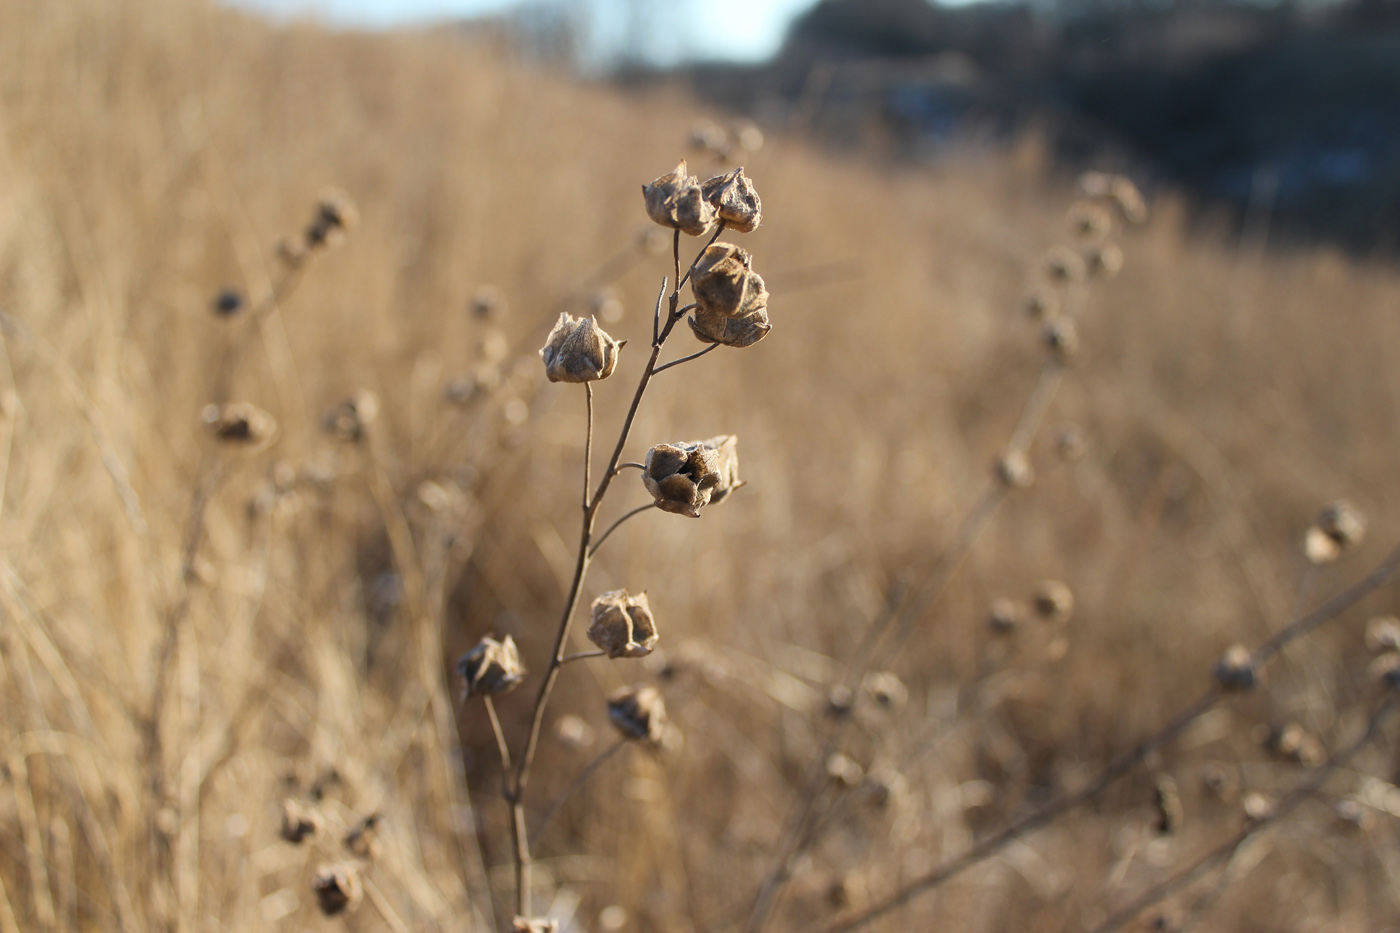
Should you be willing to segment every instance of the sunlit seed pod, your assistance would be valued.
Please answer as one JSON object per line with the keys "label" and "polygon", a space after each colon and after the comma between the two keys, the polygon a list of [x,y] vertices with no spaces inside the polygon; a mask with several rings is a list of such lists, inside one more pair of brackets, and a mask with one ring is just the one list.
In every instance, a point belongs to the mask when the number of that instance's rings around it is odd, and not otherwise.
{"label": "sunlit seed pod", "polygon": [[308,248],[314,249],[335,244],[358,223],[358,213],[353,203],[342,191],[330,190],[323,194],[317,205],[313,219],[305,233],[305,243]]}
{"label": "sunlit seed pod", "polygon": [[1334,802],[1333,811],[1339,823],[1346,828],[1352,830],[1369,831],[1375,824],[1373,811],[1359,801],[1349,798],[1344,798]]}
{"label": "sunlit seed pod", "polygon": [[755,306],[753,313],[737,317],[733,317],[699,308],[688,319],[688,323],[696,338],[706,343],[720,344],[738,349],[750,347],[766,336],[772,328],[767,315],[766,294],[764,290],[761,302]]}
{"label": "sunlit seed pod", "polygon": [[843,717],[849,715],[854,705],[854,692],[848,687],[841,684],[835,684],[827,689],[825,701],[825,707],[828,714],[837,717]]}
{"label": "sunlit seed pod", "polygon": [[1111,233],[1113,224],[1112,215],[1102,206],[1091,201],[1079,201],[1071,206],[1068,217],[1070,227],[1074,234],[1081,239],[1093,241],[1102,239]]}
{"label": "sunlit seed pod", "polygon": [[716,219],[713,206],[705,199],[697,178],[688,174],[684,160],[677,165],[675,171],[659,177],[649,185],[643,186],[644,201],[648,216],[658,225],[676,229],[693,236],[703,235],[712,227]]}
{"label": "sunlit seed pod", "polygon": [[1324,565],[1334,562],[1341,556],[1342,546],[1321,528],[1315,525],[1308,528],[1304,536],[1302,547],[1303,552],[1307,560],[1313,565]]}
{"label": "sunlit seed pod", "polygon": [[1256,791],[1247,793],[1242,800],[1241,807],[1247,820],[1251,822],[1256,822],[1270,818],[1274,811],[1274,803],[1269,797],[1262,793]]}
{"label": "sunlit seed pod", "polygon": [[644,657],[652,652],[659,638],[645,592],[634,596],[624,589],[604,593],[595,599],[591,606],[591,624],[586,636],[611,659]]}
{"label": "sunlit seed pod", "polygon": [[617,730],[627,739],[656,742],[662,738],[666,727],[666,715],[664,702],[660,694],[655,688],[644,685],[636,685],[621,688],[609,695],[607,702],[609,719]]}
{"label": "sunlit seed pod", "polygon": [[1400,651],[1400,619],[1390,615],[1374,617],[1367,622],[1365,641],[1367,649],[1373,653]]}
{"label": "sunlit seed pod", "polygon": [[1048,322],[1042,330],[1042,343],[1056,360],[1066,364],[1077,352],[1079,345],[1078,333],[1073,322],[1066,317]]}
{"label": "sunlit seed pod", "polygon": [[988,627],[993,634],[1004,636],[1012,634],[1025,622],[1026,616],[1025,607],[1016,601],[1006,598],[996,598],[992,603],[988,612],[987,623]]}
{"label": "sunlit seed pod", "polygon": [[262,446],[270,442],[276,434],[277,426],[275,419],[268,413],[247,402],[231,402],[220,405],[211,404],[202,409],[201,418],[207,429],[219,440],[233,444],[253,446]]}
{"label": "sunlit seed pod", "polygon": [[291,844],[298,844],[320,832],[323,826],[322,817],[314,808],[293,798],[284,799],[280,829],[280,837]]}
{"label": "sunlit seed pod", "polygon": [[643,484],[663,511],[698,518],[704,505],[721,501],[741,484],[737,472],[737,439],[730,434],[701,441],[657,445],[649,449],[642,474]]}
{"label": "sunlit seed pod", "polygon": [[360,858],[368,859],[377,856],[379,847],[378,825],[381,817],[376,813],[362,819],[349,829],[343,838],[342,842],[347,851]]}
{"label": "sunlit seed pod", "polygon": [[1358,545],[1364,537],[1366,528],[1365,518],[1345,499],[1327,505],[1318,515],[1316,525],[1342,549]]}
{"label": "sunlit seed pod", "polygon": [[865,802],[874,808],[881,809],[887,807],[894,798],[901,783],[897,774],[893,776],[875,772],[871,772],[866,774],[860,785],[860,793]]}
{"label": "sunlit seed pod", "polygon": [[475,696],[486,696],[502,694],[514,689],[524,678],[526,673],[520,661],[517,647],[511,635],[507,635],[499,641],[488,636],[483,638],[475,647],[458,661],[457,673],[464,681],[463,700]]}
{"label": "sunlit seed pod", "polygon": [[899,677],[892,672],[886,671],[870,673],[864,680],[863,690],[878,707],[888,710],[899,710],[907,703],[909,695],[908,689]]}
{"label": "sunlit seed pod", "polygon": [[1154,784],[1153,804],[1155,813],[1154,828],[1159,834],[1166,835],[1173,834],[1179,830],[1183,821],[1184,811],[1175,780],[1169,775],[1159,775]]}
{"label": "sunlit seed pod", "polygon": [[507,314],[507,304],[504,293],[496,285],[485,284],[478,287],[473,293],[468,303],[469,310],[474,317],[485,320],[499,320]]}
{"label": "sunlit seed pod", "polygon": [[1005,487],[1009,489],[1030,487],[1034,483],[1035,473],[1024,450],[1013,449],[1005,452],[996,462],[994,472],[999,482]]}
{"label": "sunlit seed pod", "polygon": [[843,753],[837,752],[828,756],[824,764],[825,770],[829,779],[840,786],[848,788],[854,787],[860,784],[864,776],[864,771],[859,764]]}
{"label": "sunlit seed pod", "polygon": [[712,313],[733,317],[747,313],[746,303],[751,303],[752,256],[748,251],[731,243],[719,242],[709,245],[694,264],[691,275],[691,285],[695,300],[701,309]]}
{"label": "sunlit seed pod", "polygon": [[1077,282],[1085,279],[1086,271],[1083,258],[1074,250],[1065,246],[1056,246],[1046,253],[1043,262],[1043,268],[1047,277],[1056,282]]}
{"label": "sunlit seed pod", "polygon": [[362,390],[323,413],[322,426],[326,433],[344,442],[355,443],[361,441],[376,418],[379,408],[379,401],[376,394],[367,390]]}
{"label": "sunlit seed pod", "polygon": [[1116,277],[1123,267],[1124,263],[1124,255],[1122,249],[1114,243],[1105,243],[1085,251],[1085,264],[1090,275],[1098,279],[1107,280]]}
{"label": "sunlit seed pod", "polygon": [[1229,647],[1216,662],[1213,669],[1213,676],[1219,686],[1226,691],[1246,691],[1254,689],[1258,683],[1258,671],[1251,652],[1243,645],[1237,644]]}
{"label": "sunlit seed pod", "polygon": [[241,292],[231,288],[224,288],[217,293],[211,305],[213,312],[219,317],[230,317],[235,315],[245,307],[245,299]]}
{"label": "sunlit seed pod", "polygon": [[707,179],[702,185],[702,192],[713,208],[717,217],[726,224],[726,228],[742,233],[752,232],[761,223],[762,211],[761,200],[751,179],[746,176],[743,168],[739,167],[725,174]]}
{"label": "sunlit seed pod", "polygon": [[1075,602],[1073,593],[1067,585],[1058,580],[1046,580],[1036,585],[1032,598],[1032,604],[1038,616],[1049,622],[1060,623],[1068,621],[1072,616]]}
{"label": "sunlit seed pod", "polygon": [[559,933],[559,925],[557,921],[546,918],[525,918],[517,915],[512,922],[512,933]]}
{"label": "sunlit seed pod", "polygon": [[562,312],[540,353],[549,381],[577,383],[596,381],[609,377],[616,367],[620,351],[625,342],[617,341],[596,325],[592,318],[574,318],[566,312]]}
{"label": "sunlit seed pod", "polygon": [[312,882],[312,889],[316,897],[318,905],[323,914],[327,916],[335,916],[356,905],[363,897],[363,889],[357,868],[352,864],[342,863],[331,865],[323,865],[317,869]]}
{"label": "sunlit seed pod", "polygon": [[1368,668],[1368,672],[1372,679],[1387,689],[1393,690],[1400,689],[1400,652],[1391,651],[1379,655],[1372,660]]}
{"label": "sunlit seed pod", "polygon": [[1059,312],[1061,304],[1058,294],[1048,288],[1041,287],[1035,290],[1023,300],[1023,309],[1026,315],[1035,321],[1047,321],[1055,317]]}
{"label": "sunlit seed pod", "polygon": [[827,905],[833,910],[846,910],[859,907],[868,900],[868,888],[859,876],[851,872],[842,872],[829,878],[825,885],[823,897]]}

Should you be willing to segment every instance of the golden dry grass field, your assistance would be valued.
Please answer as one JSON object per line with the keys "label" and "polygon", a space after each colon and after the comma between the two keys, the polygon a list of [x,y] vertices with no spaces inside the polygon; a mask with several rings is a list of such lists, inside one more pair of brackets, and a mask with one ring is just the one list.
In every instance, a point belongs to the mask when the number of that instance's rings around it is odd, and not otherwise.
{"label": "golden dry grass field", "polygon": [[[1323,250],[1271,254],[1187,221],[1187,204],[1163,194],[1143,226],[1116,224],[1122,273],[1066,286],[1081,308],[1079,353],[1058,368],[1022,307],[1054,245],[1073,243],[1074,180],[1050,172],[1035,143],[920,167],[826,154],[774,127],[743,164],[763,197],[764,225],[741,240],[769,285],[772,334],[659,374],[641,406],[624,461],[661,442],[734,433],[745,486],[697,521],[656,511],[627,522],[599,552],[582,595],[646,589],[662,639],[651,658],[568,664],[548,709],[527,812],[532,825],[613,740],[603,698],[628,682],[660,687],[674,726],[666,743],[619,747],[534,836],[534,910],[575,931],[742,931],[802,804],[834,805],[793,859],[766,929],[822,930],[922,880],[926,886],[868,930],[1093,930],[1255,821],[1255,831],[1127,922],[1130,928],[1319,932],[1400,929],[1396,724],[1388,720],[1351,754],[1381,698],[1366,624],[1400,608],[1385,586],[1271,657],[1256,691],[1226,696],[1212,689],[1212,664],[1234,642],[1254,648],[1382,562],[1400,534],[1400,278]],[[435,34],[362,35],[269,25],[191,0],[0,3],[0,931],[503,930],[511,924],[515,877],[496,747],[480,700],[462,701],[453,663],[485,634],[513,635],[535,679],[495,704],[514,743],[524,730],[573,571],[586,406],[579,386],[548,384],[536,352],[561,309],[582,315],[603,288],[622,304],[604,326],[628,342],[615,375],[595,388],[601,447],[611,444],[646,355],[653,302],[672,257],[647,251],[641,187],[687,156],[702,179],[727,167],[686,144],[700,107],[676,92],[621,92],[543,72],[494,42]],[[289,274],[274,245],[301,232],[329,187],[354,200],[359,223]],[[1035,483],[1001,490],[991,470],[1046,371],[1059,388],[1028,450]],[[1330,563],[1309,565],[1299,545],[1322,506],[1344,498],[1368,519],[1365,538]],[[1009,634],[987,626],[994,599],[1027,600],[1041,580],[1063,580],[1075,597],[1068,621],[1025,619]],[[266,443],[220,443],[201,421],[206,404],[234,399],[268,411],[278,427]],[[1210,708],[1083,803],[1048,812],[1204,694]],[[848,711],[831,712],[864,635],[892,597],[905,607],[868,669],[898,677],[859,681]],[[323,918],[310,885],[322,864],[355,869],[364,893],[348,912]],[[377,418],[327,432],[323,414],[361,391],[378,396]],[[278,836],[286,799],[315,809],[322,831],[296,846]],[[620,474],[602,521],[649,500],[634,474]],[[1037,812],[1048,817],[1002,838],[944,881],[930,873]],[[374,851],[347,852],[343,835],[376,813]],[[210,303],[226,287],[248,296],[241,313],[217,316]],[[666,358],[701,348],[682,324]],[[486,286],[503,298],[491,316],[471,310]]]}

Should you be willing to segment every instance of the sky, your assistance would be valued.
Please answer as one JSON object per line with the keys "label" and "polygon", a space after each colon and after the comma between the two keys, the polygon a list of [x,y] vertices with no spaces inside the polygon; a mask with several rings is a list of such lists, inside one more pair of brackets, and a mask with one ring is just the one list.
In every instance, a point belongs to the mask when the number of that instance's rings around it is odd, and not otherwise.
{"label": "sky", "polygon": [[[664,18],[674,18],[683,24],[670,41],[659,43],[657,58],[663,63],[692,59],[760,60],[777,51],[791,18],[814,4],[816,0],[594,0],[594,30],[607,34],[617,21],[632,17],[642,20],[646,29],[655,31]],[[466,17],[498,13],[519,4],[521,0],[225,0],[234,5],[271,13],[276,17],[295,17],[309,14],[333,24],[373,28],[457,17]]]}

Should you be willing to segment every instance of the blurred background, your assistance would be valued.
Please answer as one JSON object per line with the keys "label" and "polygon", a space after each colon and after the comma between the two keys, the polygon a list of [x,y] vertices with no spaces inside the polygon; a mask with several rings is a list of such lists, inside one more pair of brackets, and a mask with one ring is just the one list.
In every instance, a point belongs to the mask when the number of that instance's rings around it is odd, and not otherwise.
{"label": "blurred background", "polygon": [[[661,639],[650,658],[569,664],[551,705],[527,809],[537,860],[536,909],[570,932],[821,930],[892,895],[1085,784],[1203,694],[1226,648],[1258,645],[1375,568],[1394,569],[1399,446],[1400,8],[1396,3],[927,4],[924,0],[305,6],[177,0],[0,3],[0,703],[0,930],[509,930],[514,880],[496,744],[480,701],[463,701],[454,661],[486,635],[514,637],[532,678],[496,706],[517,748],[573,570],[586,407],[579,386],[548,384],[537,352],[561,312],[590,315],[628,347],[595,398],[601,446],[610,446],[640,373],[658,287],[671,272],[670,232],[648,221],[639,189],[684,160],[701,180],[742,165],[763,199],[763,225],[735,236],[770,289],[771,335],[656,376],[623,459],[642,460],[649,445],[736,434],[742,488],[695,520],[648,511],[608,538],[582,592],[647,591]],[[1400,911],[1400,742],[1388,722],[1353,755],[1400,652],[1400,599],[1382,572],[1368,595],[1271,660],[1256,690],[1225,696],[1084,804],[1013,838],[866,929],[1353,931],[1393,930]],[[617,744],[604,699],[636,682],[660,689],[672,724],[659,745]],[[649,498],[629,472],[610,492],[605,524]],[[867,665],[850,663],[892,602],[906,607]],[[794,844],[794,819],[813,798],[822,820]],[[753,906],[791,851],[765,921]],[[1250,825],[1262,831],[1205,864],[1199,861]],[[665,358],[701,349],[681,326]],[[1162,896],[1118,922],[1113,912],[1154,890]],[[579,613],[569,650],[588,649]]]}

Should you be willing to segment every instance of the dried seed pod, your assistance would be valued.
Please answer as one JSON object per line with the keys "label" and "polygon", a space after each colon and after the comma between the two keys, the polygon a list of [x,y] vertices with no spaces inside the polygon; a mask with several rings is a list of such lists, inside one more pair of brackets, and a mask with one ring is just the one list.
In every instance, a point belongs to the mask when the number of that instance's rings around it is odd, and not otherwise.
{"label": "dried seed pod", "polygon": [[642,187],[647,215],[659,225],[679,230],[693,236],[705,235],[715,221],[714,208],[705,198],[697,178],[688,174],[684,159],[677,166],[674,172],[663,175],[650,184]]}
{"label": "dried seed pod", "polygon": [[842,684],[831,685],[826,694],[826,711],[831,715],[837,717],[843,717],[849,714],[853,707],[854,701],[854,693],[850,688]]}
{"label": "dried seed pod", "polygon": [[1043,262],[1044,273],[1052,280],[1058,282],[1078,282],[1084,279],[1086,272],[1083,258],[1078,253],[1066,246],[1055,246],[1045,256]]}
{"label": "dried seed pod", "polygon": [[360,442],[377,415],[379,407],[379,400],[376,394],[367,390],[362,390],[326,411],[322,418],[322,426],[325,431],[340,440],[351,443]]}
{"label": "dried seed pod", "polygon": [[644,485],[662,510],[698,518],[702,507],[707,504],[720,502],[734,489],[742,484],[737,475],[737,440],[733,435],[719,436],[703,441],[656,445],[648,451],[642,478]]}
{"label": "dried seed pod", "polygon": [[1366,527],[1365,518],[1346,500],[1340,500],[1325,507],[1319,514],[1316,525],[1342,549],[1357,545],[1364,538]]}
{"label": "dried seed pod", "polygon": [[661,740],[666,724],[665,703],[656,688],[644,685],[636,685],[621,688],[608,696],[608,718],[625,738],[655,742]]}
{"label": "dried seed pod", "polygon": [[[753,306],[753,313],[739,317],[733,317],[697,309],[687,321],[696,338],[706,343],[716,343],[740,349],[749,347],[761,340],[772,329],[767,314],[767,291],[762,289],[760,301]],[[755,274],[752,279],[758,280],[761,288],[761,279]]]}
{"label": "dried seed pod", "polygon": [[600,328],[592,318],[574,318],[566,312],[562,312],[540,353],[549,381],[579,383],[599,380],[609,377],[615,368],[623,342],[616,341]]}
{"label": "dried seed pod", "polygon": [[280,831],[281,839],[293,844],[299,844],[307,838],[316,834],[322,829],[323,823],[321,816],[315,809],[292,798],[284,799]]}
{"label": "dried seed pod", "polygon": [[1072,615],[1074,607],[1074,596],[1070,588],[1062,582],[1054,580],[1047,580],[1037,584],[1031,601],[1038,616],[1050,622],[1061,623],[1068,621]]}
{"label": "dried seed pod", "polygon": [[512,933],[558,933],[559,925],[557,921],[546,918],[525,918],[517,915],[512,922]]}
{"label": "dried seed pod", "polygon": [[1108,235],[1112,230],[1112,216],[1105,208],[1091,201],[1079,201],[1071,206],[1068,216],[1070,227],[1078,237],[1088,240],[1098,240]]}
{"label": "dried seed pod", "polygon": [[1400,651],[1400,620],[1393,616],[1376,616],[1369,620],[1367,624],[1365,639],[1367,649],[1373,653],[1392,651]]}
{"label": "dried seed pod", "polygon": [[1400,689],[1400,652],[1391,651],[1377,656],[1370,664],[1368,670],[1371,677],[1387,689]]}
{"label": "dried seed pod", "polygon": [[323,865],[319,867],[312,881],[312,888],[321,911],[327,916],[337,915],[358,903],[364,893],[358,872],[354,865],[345,863],[331,865]]}
{"label": "dried seed pod", "polygon": [[277,432],[276,420],[268,413],[247,402],[231,402],[221,405],[211,404],[205,407],[201,414],[202,420],[210,432],[219,440],[253,446],[260,446],[270,442]]}
{"label": "dried seed pod", "polygon": [[1078,351],[1079,339],[1074,323],[1066,317],[1048,322],[1042,331],[1042,342],[1058,362],[1067,363]]}
{"label": "dried seed pod", "polygon": [[458,661],[457,672],[465,682],[463,699],[480,695],[496,695],[508,692],[516,687],[524,678],[526,673],[520,661],[517,646],[509,634],[499,641],[488,636],[483,638],[475,647]]}
{"label": "dried seed pod", "polygon": [[[731,243],[717,242],[708,246],[694,264],[691,274],[691,285],[695,300],[701,310],[730,317],[740,316],[753,312],[757,299],[752,293],[752,256],[748,251]],[[757,286],[762,288],[762,280],[758,279]],[[763,297],[766,305],[766,288]]]}
{"label": "dried seed pod", "polygon": [[1258,671],[1252,655],[1248,648],[1237,643],[1226,650],[1214,665],[1213,674],[1218,686],[1227,691],[1246,691],[1254,689],[1258,682]]}
{"label": "dried seed pod", "polygon": [[633,597],[624,589],[604,593],[594,600],[591,607],[591,625],[586,635],[593,643],[606,652],[609,659],[643,657],[651,653],[659,639],[645,592]]}
{"label": "dried seed pod", "polygon": [[1153,824],[1158,833],[1164,835],[1172,834],[1180,829],[1184,814],[1183,808],[1176,783],[1172,777],[1164,774],[1158,777],[1154,785],[1153,799],[1156,816]]}
{"label": "dried seed pod", "polygon": [[1347,829],[1367,831],[1374,825],[1373,812],[1356,799],[1344,798],[1333,803],[1333,811],[1338,821]]}
{"label": "dried seed pod", "polygon": [[993,601],[990,607],[987,622],[989,629],[996,635],[1008,635],[1012,633],[1024,622],[1026,615],[1025,607],[1013,600],[1005,598],[998,598]]}
{"label": "dried seed pod", "polygon": [[908,690],[899,677],[890,671],[870,673],[865,679],[863,685],[865,691],[877,705],[885,709],[898,709],[903,707],[908,699]]}
{"label": "dried seed pod", "polygon": [[1280,727],[1269,729],[1263,743],[1269,751],[1285,761],[1311,766],[1321,763],[1326,757],[1326,751],[1320,740],[1307,731],[1299,724],[1290,722]]}
{"label": "dried seed pod", "polygon": [[305,233],[305,246],[310,249],[332,245],[340,240],[344,235],[358,223],[358,213],[353,203],[344,193],[336,190],[330,190],[323,194],[318,204],[312,221]]}
{"label": "dried seed pod", "polygon": [[725,174],[710,178],[702,184],[702,191],[706,200],[712,205],[718,218],[725,223],[727,228],[743,233],[752,232],[761,223],[761,201],[751,180],[744,173],[744,169],[740,167]]}
{"label": "dried seed pod", "polygon": [[484,284],[476,289],[469,301],[469,309],[474,316],[479,319],[498,319],[504,316],[507,309],[506,300],[503,292],[496,286],[489,284]]}
{"label": "dried seed pod", "polygon": [[1107,280],[1116,277],[1123,267],[1124,261],[1124,255],[1120,247],[1113,243],[1106,243],[1085,251],[1085,261],[1089,274],[1097,278]]}
{"label": "dried seed pod", "polygon": [[245,305],[244,296],[237,290],[230,288],[226,288],[219,291],[212,302],[212,309],[217,316],[224,317],[230,317],[237,314]]}
{"label": "dried seed pod", "polygon": [[1271,817],[1274,811],[1274,803],[1268,796],[1259,792],[1250,792],[1244,796],[1241,805],[1246,819],[1251,822],[1257,822]]}
{"label": "dried seed pod", "polygon": [[366,859],[372,858],[377,855],[379,848],[379,836],[377,828],[380,820],[379,814],[373,813],[359,821],[347,831],[342,841],[345,848],[355,856]]}
{"label": "dried seed pod", "polygon": [[1037,321],[1046,321],[1056,316],[1060,308],[1060,300],[1057,293],[1047,288],[1042,287],[1036,289],[1023,300],[1023,309],[1027,316]]}
{"label": "dried seed pod", "polygon": [[864,771],[858,763],[842,753],[837,752],[829,755],[824,764],[827,775],[833,782],[847,788],[854,787],[860,784],[864,775]]}
{"label": "dried seed pod", "polygon": [[1322,565],[1334,562],[1340,557],[1342,549],[1341,545],[1318,526],[1312,526],[1306,531],[1303,542],[1303,551],[1307,560],[1314,565]]}
{"label": "dried seed pod", "polygon": [[1026,488],[1032,485],[1034,481],[1034,471],[1024,451],[1017,449],[1013,449],[1005,452],[997,461],[995,465],[995,474],[999,482],[1007,488]]}

